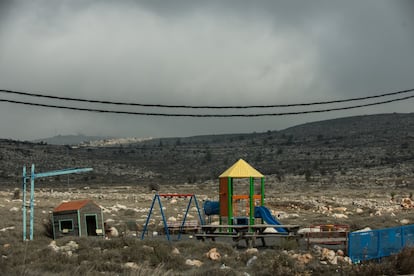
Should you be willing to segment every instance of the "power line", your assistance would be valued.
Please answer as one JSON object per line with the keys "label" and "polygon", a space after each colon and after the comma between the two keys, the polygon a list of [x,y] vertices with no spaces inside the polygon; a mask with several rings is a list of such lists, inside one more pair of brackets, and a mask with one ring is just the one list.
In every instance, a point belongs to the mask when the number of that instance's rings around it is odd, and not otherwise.
{"label": "power line", "polygon": [[76,98],[64,97],[33,93],[19,91],[9,90],[0,89],[0,93],[14,94],[17,95],[60,100],[82,102],[115,105],[132,106],[149,107],[172,108],[206,109],[241,109],[264,108],[280,108],[289,107],[306,106],[319,105],[348,102],[365,100],[408,93],[413,92],[414,89],[410,89],[387,93],[377,95],[345,99],[339,100],[323,101],[303,103],[287,104],[256,105],[225,105],[221,106],[211,105],[175,105],[153,104],[132,103],[109,101]]}
{"label": "power line", "polygon": [[312,110],[292,112],[268,113],[242,114],[182,114],[162,113],[140,112],[114,110],[96,109],[76,107],[66,106],[53,105],[20,101],[11,100],[5,99],[0,99],[0,102],[5,102],[33,106],[61,109],[92,112],[105,113],[119,114],[134,115],[153,116],[174,117],[218,117],[222,118],[227,117],[256,117],[275,116],[298,115],[302,114],[319,113],[335,111],[344,110],[354,109],[364,107],[379,105],[393,102],[406,100],[414,97],[414,95],[406,96],[406,97],[377,102],[343,107],[324,109],[316,110]]}

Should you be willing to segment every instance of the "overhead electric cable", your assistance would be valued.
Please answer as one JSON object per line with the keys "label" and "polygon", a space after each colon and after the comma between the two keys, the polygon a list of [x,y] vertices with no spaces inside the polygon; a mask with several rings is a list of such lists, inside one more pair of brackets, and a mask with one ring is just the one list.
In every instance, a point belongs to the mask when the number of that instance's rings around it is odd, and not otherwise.
{"label": "overhead electric cable", "polygon": [[354,101],[358,101],[402,94],[414,92],[414,89],[410,89],[387,93],[377,95],[353,98],[338,100],[324,101],[303,103],[287,104],[256,105],[225,105],[221,106],[209,105],[176,105],[154,104],[132,103],[109,101],[75,98],[55,96],[11,90],[0,89],[0,93],[16,94],[17,95],[44,98],[71,101],[105,104],[112,105],[135,106],[148,107],[171,108],[205,109],[241,109],[264,108],[278,108],[291,107],[304,106],[321,105],[328,104],[349,102]]}
{"label": "overhead electric cable", "polygon": [[372,106],[389,103],[393,102],[406,100],[414,97],[414,95],[406,96],[406,97],[377,102],[344,107],[333,108],[316,110],[312,110],[292,112],[268,113],[242,114],[181,114],[161,113],[139,112],[112,110],[96,109],[76,107],[54,105],[19,101],[4,99],[0,99],[0,102],[6,102],[10,103],[52,108],[72,110],[105,113],[121,114],[134,115],[155,116],[174,117],[255,117],[274,116],[297,115],[301,114],[320,113],[334,111],[354,109],[364,107]]}

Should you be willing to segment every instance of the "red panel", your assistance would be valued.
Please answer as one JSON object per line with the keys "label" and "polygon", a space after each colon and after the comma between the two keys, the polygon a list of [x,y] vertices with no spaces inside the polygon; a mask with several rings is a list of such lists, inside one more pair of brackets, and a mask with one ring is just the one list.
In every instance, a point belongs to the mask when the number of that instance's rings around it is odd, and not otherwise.
{"label": "red panel", "polygon": [[228,215],[228,178],[226,177],[222,178],[220,178],[219,201],[220,199],[220,216],[225,217],[229,216]]}

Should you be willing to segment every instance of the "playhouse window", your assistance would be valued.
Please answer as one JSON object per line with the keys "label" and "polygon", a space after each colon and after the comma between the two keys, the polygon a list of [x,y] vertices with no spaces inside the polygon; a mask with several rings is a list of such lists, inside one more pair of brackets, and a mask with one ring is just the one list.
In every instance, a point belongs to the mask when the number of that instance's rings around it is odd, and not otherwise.
{"label": "playhouse window", "polygon": [[73,220],[60,220],[59,223],[59,230],[62,232],[66,232],[73,231]]}

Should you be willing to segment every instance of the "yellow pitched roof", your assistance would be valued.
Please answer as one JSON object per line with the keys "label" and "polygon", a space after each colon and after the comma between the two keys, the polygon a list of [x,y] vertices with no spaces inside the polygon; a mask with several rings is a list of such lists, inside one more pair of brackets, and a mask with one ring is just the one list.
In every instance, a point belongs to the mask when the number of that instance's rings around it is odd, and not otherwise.
{"label": "yellow pitched roof", "polygon": [[220,178],[227,177],[239,178],[243,178],[256,177],[258,178],[265,177],[245,161],[242,159],[240,159],[218,177]]}

